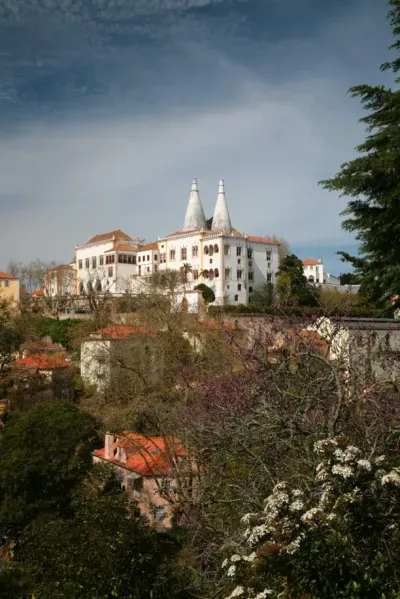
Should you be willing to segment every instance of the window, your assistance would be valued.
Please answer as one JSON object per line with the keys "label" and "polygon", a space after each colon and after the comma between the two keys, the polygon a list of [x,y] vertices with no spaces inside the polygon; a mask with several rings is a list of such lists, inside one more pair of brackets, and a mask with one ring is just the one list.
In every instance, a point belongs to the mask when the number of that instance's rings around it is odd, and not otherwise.
{"label": "window", "polygon": [[155,520],[158,521],[162,521],[165,517],[165,508],[163,507],[157,507],[155,510]]}
{"label": "window", "polygon": [[104,265],[104,256],[102,255],[100,256],[99,257],[99,265],[102,266]]}
{"label": "window", "polygon": [[253,289],[250,285],[249,289],[249,293],[252,293]]}
{"label": "window", "polygon": [[228,256],[229,254],[230,256],[230,247],[227,243],[224,247],[224,255]]}
{"label": "window", "polygon": [[187,258],[187,249],[185,248],[181,248],[181,260],[186,260]]}
{"label": "window", "polygon": [[79,260],[78,263],[78,268],[81,269],[82,269],[83,264],[82,260]]}
{"label": "window", "polygon": [[118,254],[118,262],[121,263],[123,262],[123,256],[122,254]]}
{"label": "window", "polygon": [[271,273],[267,273],[267,282],[271,282],[272,280],[272,275]]}
{"label": "window", "polygon": [[8,288],[9,286],[9,280],[5,280],[4,283],[4,287]]}
{"label": "window", "polygon": [[192,258],[197,257],[198,255],[198,246],[193,246],[192,249]]}
{"label": "window", "polygon": [[208,252],[210,256],[212,256],[214,252],[213,246],[211,244],[208,249]]}
{"label": "window", "polygon": [[237,278],[238,280],[242,278],[242,271],[241,269],[237,269]]}
{"label": "window", "polygon": [[89,268],[90,265],[89,258],[86,258],[85,261],[85,268]]}
{"label": "window", "polygon": [[139,255],[138,260],[139,264],[141,262],[141,258]]}
{"label": "window", "polygon": [[254,279],[254,274],[253,272],[249,272],[248,275],[248,277],[249,281],[253,281]]}
{"label": "window", "polygon": [[107,255],[106,258],[106,264],[113,264],[115,261],[115,255]]}
{"label": "window", "polygon": [[150,267],[147,267],[146,270],[149,274],[150,271]]}
{"label": "window", "polygon": [[147,261],[150,261],[150,257],[151,256],[147,255]]}
{"label": "window", "polygon": [[216,268],[214,271],[214,276],[215,278],[219,278],[219,269]]}
{"label": "window", "polygon": [[138,270],[138,275],[141,276],[141,265],[139,265]]}
{"label": "window", "polygon": [[157,261],[158,259],[158,257],[155,253],[154,257],[154,261]]}
{"label": "window", "polygon": [[209,279],[212,280],[214,279],[214,273],[213,269],[210,269],[208,275]]}
{"label": "window", "polygon": [[173,261],[175,260],[175,253],[176,255],[175,249],[171,249],[170,252],[170,260]]}
{"label": "window", "polygon": [[252,259],[253,255],[253,249],[249,247],[247,250],[247,255],[248,259]]}
{"label": "window", "polygon": [[267,268],[270,269],[271,268],[271,264],[269,261],[267,264]]}
{"label": "window", "polygon": [[128,254],[127,259],[128,264],[132,264],[132,257],[133,256],[129,255]]}
{"label": "window", "polygon": [[136,264],[136,255],[133,255],[132,258],[132,264]]}
{"label": "window", "polygon": [[208,246],[205,246],[204,249],[204,254],[208,255],[209,251]]}
{"label": "window", "polygon": [[239,296],[237,295],[234,296],[234,301],[236,301],[237,302],[239,298]]}
{"label": "window", "polygon": [[95,269],[97,268],[97,259],[96,257],[92,257],[92,268]]}
{"label": "window", "polygon": [[237,264],[241,264],[241,260],[240,257],[237,261]]}
{"label": "window", "polygon": [[217,244],[215,244],[214,247],[214,252],[217,253],[219,252],[219,248]]}
{"label": "window", "polygon": [[161,253],[160,256],[160,263],[166,263],[166,253]]}
{"label": "window", "polygon": [[108,277],[113,277],[113,268],[112,266],[108,268]]}
{"label": "window", "polygon": [[231,269],[229,268],[225,268],[225,279],[229,279],[231,275]]}
{"label": "window", "polygon": [[241,291],[242,287],[242,285],[240,284],[238,284],[238,291]]}
{"label": "window", "polygon": [[273,252],[269,249],[267,249],[266,252],[266,257],[267,261],[271,261],[272,253]]}
{"label": "window", "polygon": [[253,267],[252,266],[252,262],[250,259],[248,263],[249,268]]}
{"label": "window", "polygon": [[236,254],[237,256],[241,256],[242,254],[242,248],[239,246],[237,246],[236,250]]}
{"label": "window", "polygon": [[213,259],[211,257],[209,260],[210,265],[211,264],[213,263]]}
{"label": "window", "polygon": [[199,276],[199,274],[198,270],[194,270],[193,273],[193,278],[194,280],[198,280]]}

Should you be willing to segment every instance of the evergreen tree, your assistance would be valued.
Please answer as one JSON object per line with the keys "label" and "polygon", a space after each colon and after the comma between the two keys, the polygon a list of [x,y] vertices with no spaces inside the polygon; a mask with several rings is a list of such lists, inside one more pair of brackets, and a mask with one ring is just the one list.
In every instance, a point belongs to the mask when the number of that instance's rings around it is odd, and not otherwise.
{"label": "evergreen tree", "polygon": [[288,254],[281,262],[278,271],[276,281],[276,291],[280,304],[286,306],[292,306],[296,305],[303,306],[314,306],[318,304],[318,296],[319,298],[318,288],[309,285],[304,274],[302,261],[294,254]]}
{"label": "evergreen tree", "polygon": [[[323,187],[331,191],[340,191],[342,195],[351,197],[347,207],[342,213],[346,218],[342,225],[344,229],[356,233],[356,237],[361,243],[359,257],[354,257],[345,252],[339,252],[344,261],[352,263],[361,279],[361,292],[367,300],[382,303],[392,294],[398,293],[400,289],[400,91],[382,86],[359,85],[349,90],[353,97],[359,97],[363,106],[369,113],[359,120],[366,125],[368,135],[365,141],[356,148],[360,155],[355,159],[343,164],[339,172],[333,179],[322,181]],[[390,9],[388,16],[396,38],[400,35],[400,0],[389,0]],[[381,70],[391,70],[396,74],[400,69],[400,57],[393,61],[382,65]],[[390,47],[396,50],[400,50],[400,39]],[[395,83],[399,84],[400,78],[395,78]]]}

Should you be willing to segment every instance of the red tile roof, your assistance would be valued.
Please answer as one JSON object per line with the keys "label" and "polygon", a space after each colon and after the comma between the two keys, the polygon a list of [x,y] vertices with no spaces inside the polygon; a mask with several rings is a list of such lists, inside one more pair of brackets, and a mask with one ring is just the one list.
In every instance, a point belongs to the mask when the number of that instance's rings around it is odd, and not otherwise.
{"label": "red tile roof", "polygon": [[322,262],[321,261],[308,258],[309,259],[307,259],[303,261],[303,265],[309,266],[313,266],[322,264]]}
{"label": "red tile roof", "polygon": [[45,353],[41,353],[26,357],[22,359],[14,361],[14,364],[18,366],[34,367],[40,370],[52,370],[60,368],[65,368],[72,367],[72,364],[63,358],[59,358],[51,356]]}
{"label": "red tile roof", "polygon": [[110,240],[111,241],[115,236],[115,240],[120,241],[122,240],[127,241],[134,241],[131,237],[122,231],[123,230],[118,229],[107,233],[96,235],[89,240],[86,245],[92,244],[99,243]]}
{"label": "red tile roof", "polygon": [[[127,461],[123,462],[115,458],[108,461],[118,464],[143,476],[160,476],[168,474],[172,471],[171,465],[174,457],[178,455],[182,456],[186,454],[181,443],[177,438],[156,436],[152,437],[147,437],[131,432],[124,432],[121,437],[116,439],[113,446],[114,450],[114,457],[118,447],[123,447],[126,455]],[[93,452],[94,455],[104,459],[105,449],[100,449]]]}
{"label": "red tile roof", "polygon": [[145,245],[139,248],[138,249],[139,252],[146,251],[154,250],[158,250],[158,244],[157,242],[153,242]]}
{"label": "red tile roof", "polygon": [[136,334],[149,334],[154,337],[154,332],[146,330],[144,327],[139,327],[135,328],[129,325],[108,325],[110,326],[98,330],[91,334],[91,337],[98,336],[105,339],[123,339],[129,336]]}
{"label": "red tile roof", "polygon": [[44,291],[41,289],[37,289],[32,292],[32,296],[37,297],[42,296],[44,295]]}
{"label": "red tile roof", "polygon": [[0,271],[0,279],[16,279],[16,277],[12,274],[10,274],[3,272]]}
{"label": "red tile roof", "polygon": [[265,237],[251,236],[249,234],[248,239],[250,242],[259,243],[269,244],[280,245],[280,242],[278,241],[273,240]]}
{"label": "red tile roof", "polygon": [[62,270],[75,270],[73,266],[69,264],[60,264],[62,265],[58,265],[48,270],[47,272],[50,272]]}

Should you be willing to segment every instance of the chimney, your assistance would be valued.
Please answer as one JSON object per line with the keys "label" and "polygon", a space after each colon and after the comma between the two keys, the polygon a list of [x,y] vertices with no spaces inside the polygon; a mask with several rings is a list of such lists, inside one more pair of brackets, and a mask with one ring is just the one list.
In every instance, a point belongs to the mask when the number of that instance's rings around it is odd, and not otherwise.
{"label": "chimney", "polygon": [[106,432],[105,436],[104,455],[105,459],[110,460],[114,458],[114,450],[113,446],[114,442],[114,437],[111,433],[107,432]]}

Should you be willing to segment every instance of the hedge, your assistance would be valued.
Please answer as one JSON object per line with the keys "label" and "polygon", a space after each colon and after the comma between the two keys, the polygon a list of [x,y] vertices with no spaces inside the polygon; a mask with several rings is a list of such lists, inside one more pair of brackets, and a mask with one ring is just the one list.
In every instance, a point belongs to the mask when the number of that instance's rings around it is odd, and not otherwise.
{"label": "hedge", "polygon": [[336,316],[358,318],[392,318],[393,314],[388,312],[387,310],[364,307],[350,307],[348,311],[344,307],[339,306],[331,310],[327,310],[321,307],[292,307],[282,309],[270,306],[264,307],[252,304],[246,305],[210,306],[208,312],[209,315],[217,318],[224,314],[261,314],[284,317],[285,316],[295,316],[300,317],[321,316],[325,315],[330,316]]}

